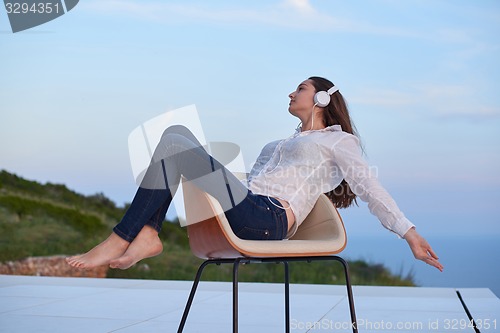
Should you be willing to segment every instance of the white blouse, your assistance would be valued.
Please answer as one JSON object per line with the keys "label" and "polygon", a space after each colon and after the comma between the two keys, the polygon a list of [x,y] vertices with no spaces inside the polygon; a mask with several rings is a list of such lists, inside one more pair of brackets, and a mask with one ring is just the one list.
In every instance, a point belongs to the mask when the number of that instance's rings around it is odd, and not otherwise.
{"label": "white blouse", "polygon": [[249,175],[248,182],[248,188],[255,194],[278,198],[287,201],[295,216],[296,221],[294,226],[287,236],[291,237],[310,212],[321,194],[332,191],[345,179],[354,194],[367,203],[371,213],[377,217],[384,227],[402,237],[408,230],[414,226],[399,209],[394,200],[380,184],[371,169],[363,158],[358,138],[351,134],[343,132],[340,125],[334,125],[324,129],[300,132],[299,130],[287,139],[271,142],[263,148]]}

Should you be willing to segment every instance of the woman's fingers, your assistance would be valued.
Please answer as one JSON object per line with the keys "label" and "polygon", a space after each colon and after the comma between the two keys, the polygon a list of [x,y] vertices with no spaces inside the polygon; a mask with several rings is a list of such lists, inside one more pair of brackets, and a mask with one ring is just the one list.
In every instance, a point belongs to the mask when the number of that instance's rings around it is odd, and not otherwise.
{"label": "woman's fingers", "polygon": [[421,260],[430,265],[438,269],[438,270],[443,271],[443,265],[439,262],[437,256],[436,257],[435,253],[430,253],[429,251],[429,255],[428,255],[424,258],[421,259]]}
{"label": "woman's fingers", "polygon": [[428,251],[431,256],[435,259],[439,259],[439,258],[432,248],[431,249],[430,245]]}
{"label": "woman's fingers", "polygon": [[405,237],[416,259],[421,260],[426,263],[436,268],[441,271],[443,270],[443,265],[439,262],[437,254],[433,250],[426,240],[415,231],[415,229],[411,229],[405,236]]}

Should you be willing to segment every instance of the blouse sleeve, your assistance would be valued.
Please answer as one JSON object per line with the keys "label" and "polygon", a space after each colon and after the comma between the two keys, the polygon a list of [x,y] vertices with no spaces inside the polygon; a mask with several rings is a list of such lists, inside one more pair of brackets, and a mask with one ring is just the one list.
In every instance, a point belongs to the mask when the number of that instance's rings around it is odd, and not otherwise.
{"label": "blouse sleeve", "polygon": [[376,177],[376,173],[369,167],[362,154],[358,139],[351,135],[344,138],[333,147],[334,162],[353,192],[362,200],[368,203],[368,207],[371,213],[376,216],[384,227],[402,237],[411,228],[415,225],[409,221],[400,210],[396,203],[390,195],[381,185]]}

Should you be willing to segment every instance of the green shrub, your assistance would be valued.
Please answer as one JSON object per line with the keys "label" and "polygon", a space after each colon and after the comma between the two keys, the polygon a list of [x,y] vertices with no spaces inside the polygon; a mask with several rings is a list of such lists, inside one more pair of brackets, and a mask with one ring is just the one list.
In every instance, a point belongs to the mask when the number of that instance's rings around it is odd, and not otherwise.
{"label": "green shrub", "polygon": [[9,195],[5,196],[0,196],[0,205],[6,208],[16,214],[21,218],[27,216],[35,216],[37,215],[46,216],[65,221],[70,225],[88,235],[94,233],[103,231],[106,227],[102,221],[96,216],[84,213],[74,208],[68,208],[54,205],[50,203],[14,196]]}

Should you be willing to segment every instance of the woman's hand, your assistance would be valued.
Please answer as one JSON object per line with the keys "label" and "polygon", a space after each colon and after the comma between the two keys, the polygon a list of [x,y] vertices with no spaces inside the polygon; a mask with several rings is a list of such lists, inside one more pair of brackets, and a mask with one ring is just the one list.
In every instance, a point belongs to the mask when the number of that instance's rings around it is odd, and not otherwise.
{"label": "woman's hand", "polygon": [[430,265],[435,267],[441,271],[443,271],[443,265],[437,260],[439,259],[426,240],[412,227],[404,236],[404,238],[407,242],[415,258],[421,260]]}

